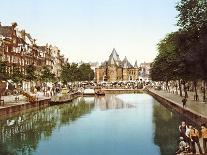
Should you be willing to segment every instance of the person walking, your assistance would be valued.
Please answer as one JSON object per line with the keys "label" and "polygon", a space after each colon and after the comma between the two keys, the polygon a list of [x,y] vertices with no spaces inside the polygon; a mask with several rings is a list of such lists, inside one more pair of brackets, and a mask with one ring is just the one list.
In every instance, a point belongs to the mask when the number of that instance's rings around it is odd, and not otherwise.
{"label": "person walking", "polygon": [[205,154],[207,154],[207,129],[205,124],[202,124],[201,127],[201,136],[203,140],[203,149]]}
{"label": "person walking", "polygon": [[199,133],[197,129],[192,127],[191,125],[190,136],[192,143],[192,151],[194,155],[196,152],[195,144],[197,144],[199,151],[200,154],[202,154],[202,151],[199,140]]}
{"label": "person walking", "polygon": [[185,98],[182,99],[183,107],[184,109],[186,106],[187,99]]}

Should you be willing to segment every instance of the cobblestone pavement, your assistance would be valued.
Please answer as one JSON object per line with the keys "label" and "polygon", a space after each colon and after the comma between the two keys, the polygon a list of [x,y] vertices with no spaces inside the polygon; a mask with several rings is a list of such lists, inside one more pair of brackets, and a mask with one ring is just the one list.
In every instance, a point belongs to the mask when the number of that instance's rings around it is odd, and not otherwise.
{"label": "cobblestone pavement", "polygon": [[[199,99],[200,99],[199,101],[195,101],[193,100],[194,96],[194,93],[192,92],[188,92],[188,96],[186,105],[186,109],[188,109],[204,116],[207,117],[207,103],[203,102],[202,99],[202,94],[199,94]],[[150,89],[150,91],[154,92],[159,95],[165,98],[173,101],[182,106],[182,99],[185,97],[181,97],[179,94],[175,94],[167,92],[162,90],[158,90]]]}

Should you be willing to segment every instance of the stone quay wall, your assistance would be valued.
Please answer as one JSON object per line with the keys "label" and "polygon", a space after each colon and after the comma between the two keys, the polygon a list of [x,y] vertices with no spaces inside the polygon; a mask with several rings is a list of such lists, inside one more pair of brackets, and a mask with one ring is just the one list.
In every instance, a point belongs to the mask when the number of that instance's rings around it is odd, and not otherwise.
{"label": "stone quay wall", "polygon": [[200,126],[202,124],[207,122],[207,117],[198,113],[198,112],[192,110],[188,108],[183,108],[182,105],[179,104],[169,99],[167,99],[159,95],[152,91],[148,90],[146,90],[147,93],[152,96],[163,105],[167,108],[180,114],[186,118],[190,120],[196,124]]}
{"label": "stone quay wall", "polygon": [[49,99],[36,100],[38,101],[30,102],[21,103],[14,105],[12,105],[0,108],[0,116],[14,114],[14,113],[18,113],[18,112],[34,108],[40,108],[49,106],[50,99],[48,98]]}

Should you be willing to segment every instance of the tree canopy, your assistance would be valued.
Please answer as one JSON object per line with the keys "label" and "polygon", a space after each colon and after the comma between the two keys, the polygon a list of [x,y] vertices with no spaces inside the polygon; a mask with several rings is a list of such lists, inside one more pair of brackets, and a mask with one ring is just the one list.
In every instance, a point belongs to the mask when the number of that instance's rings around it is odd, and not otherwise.
{"label": "tree canopy", "polygon": [[6,72],[6,68],[7,64],[6,66],[6,61],[4,61],[3,62],[2,57],[0,57],[0,80],[7,80],[9,77],[8,73]]}
{"label": "tree canopy", "polygon": [[18,84],[18,83],[22,82],[22,81],[24,78],[24,76],[19,66],[16,65],[18,64],[13,64],[12,67],[12,71],[10,77],[13,82]]}
{"label": "tree canopy", "polygon": [[55,78],[55,74],[52,73],[48,66],[44,66],[42,70],[41,69],[41,73],[40,77],[41,75],[41,80],[45,82],[50,82],[54,80]]}
{"label": "tree canopy", "polygon": [[91,68],[90,64],[84,63],[80,65],[78,69],[79,69],[80,75],[79,80],[82,81],[90,81],[94,79],[94,72]]}
{"label": "tree canopy", "polygon": [[29,81],[33,81],[37,79],[36,70],[36,66],[35,68],[34,64],[30,64],[32,65],[27,65],[25,71],[26,69],[26,72],[25,79]]}
{"label": "tree canopy", "polygon": [[82,81],[89,81],[93,80],[94,76],[94,71],[92,70],[90,65],[84,63],[79,66],[77,65],[79,64],[73,63],[68,63],[62,66],[61,76],[60,77],[62,82],[67,83],[67,82]]}
{"label": "tree canopy", "polygon": [[[170,33],[163,39],[158,43],[158,54],[152,64],[151,71],[151,76],[152,80],[157,81],[167,81],[172,80],[193,81],[196,85],[196,81],[200,80],[204,80],[204,84],[207,80],[207,18],[207,0],[182,0],[177,4],[176,8],[179,13],[177,17],[178,21],[177,24],[180,28],[178,31]],[[205,89],[205,83],[203,88]]]}

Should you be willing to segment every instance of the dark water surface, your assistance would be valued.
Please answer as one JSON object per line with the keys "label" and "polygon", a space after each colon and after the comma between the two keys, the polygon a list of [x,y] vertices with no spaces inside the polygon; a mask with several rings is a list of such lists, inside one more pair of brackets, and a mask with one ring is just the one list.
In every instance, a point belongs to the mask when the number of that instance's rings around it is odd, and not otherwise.
{"label": "dark water surface", "polygon": [[146,94],[122,94],[118,95],[108,95],[104,97],[91,97],[79,98],[72,103],[48,107],[40,110],[25,112],[9,118],[0,119],[0,155],[25,155],[29,154],[36,155],[174,155],[176,149],[178,137],[178,125],[182,119],[178,114],[174,114],[164,107],[150,96]]}

